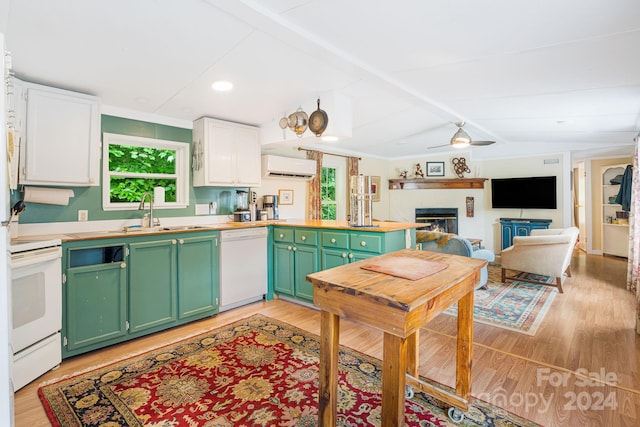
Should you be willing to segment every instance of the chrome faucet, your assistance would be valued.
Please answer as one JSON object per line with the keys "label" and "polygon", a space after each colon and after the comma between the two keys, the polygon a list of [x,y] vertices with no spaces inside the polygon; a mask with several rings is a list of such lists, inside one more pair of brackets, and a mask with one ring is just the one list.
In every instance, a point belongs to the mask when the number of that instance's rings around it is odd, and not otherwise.
{"label": "chrome faucet", "polygon": [[148,195],[149,203],[149,228],[154,227],[157,221],[157,225],[160,225],[159,220],[159,219],[153,217],[153,205],[152,196],[150,192],[145,192],[142,196],[138,209],[140,210],[144,210],[145,208],[145,199]]}

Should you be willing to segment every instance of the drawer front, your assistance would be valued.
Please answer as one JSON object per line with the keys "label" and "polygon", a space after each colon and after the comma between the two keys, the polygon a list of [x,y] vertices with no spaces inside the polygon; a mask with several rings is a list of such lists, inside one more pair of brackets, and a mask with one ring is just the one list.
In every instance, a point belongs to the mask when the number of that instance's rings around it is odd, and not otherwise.
{"label": "drawer front", "polygon": [[322,232],[322,247],[337,248],[348,249],[349,236],[345,233],[327,232]]}
{"label": "drawer front", "polygon": [[314,230],[306,229],[295,229],[294,236],[294,242],[297,244],[314,245],[315,247],[318,243],[318,232]]}
{"label": "drawer front", "polygon": [[382,236],[374,234],[364,234],[352,233],[350,241],[350,249],[354,251],[368,252],[377,253],[382,253]]}
{"label": "drawer front", "polygon": [[281,227],[279,228],[274,228],[273,239],[276,243],[277,242],[293,243],[294,229],[290,228]]}

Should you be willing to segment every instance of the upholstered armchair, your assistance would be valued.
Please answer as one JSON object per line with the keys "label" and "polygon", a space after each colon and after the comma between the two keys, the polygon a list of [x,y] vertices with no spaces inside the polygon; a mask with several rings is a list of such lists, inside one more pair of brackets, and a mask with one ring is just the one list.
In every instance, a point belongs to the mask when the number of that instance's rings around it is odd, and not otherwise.
{"label": "upholstered armchair", "polygon": [[571,278],[570,266],[572,255],[579,233],[576,226],[564,229],[540,229],[532,230],[530,236],[517,236],[513,238],[513,245],[503,250],[501,254],[502,280],[503,284],[506,280],[517,280],[540,284],[549,285],[548,283],[517,276],[506,276],[506,270],[512,270],[546,276],[555,277],[555,283],[550,285],[555,285],[560,293],[563,293],[562,282],[564,274]]}
{"label": "upholstered armchair", "polygon": [[[416,230],[416,243],[420,244],[422,250],[458,255],[475,258],[484,259],[488,262],[492,262],[496,259],[494,253],[485,249],[478,249],[474,250],[468,240],[455,234],[445,233],[433,231]],[[486,286],[488,279],[488,270],[486,266],[481,270],[480,281],[476,289]]]}

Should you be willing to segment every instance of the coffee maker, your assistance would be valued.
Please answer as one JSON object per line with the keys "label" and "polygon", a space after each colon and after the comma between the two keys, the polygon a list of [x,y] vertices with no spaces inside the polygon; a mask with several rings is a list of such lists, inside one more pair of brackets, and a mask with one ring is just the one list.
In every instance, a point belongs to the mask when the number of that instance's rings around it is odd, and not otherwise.
{"label": "coffee maker", "polygon": [[267,214],[267,219],[270,220],[279,219],[278,206],[278,195],[263,195],[263,209]]}

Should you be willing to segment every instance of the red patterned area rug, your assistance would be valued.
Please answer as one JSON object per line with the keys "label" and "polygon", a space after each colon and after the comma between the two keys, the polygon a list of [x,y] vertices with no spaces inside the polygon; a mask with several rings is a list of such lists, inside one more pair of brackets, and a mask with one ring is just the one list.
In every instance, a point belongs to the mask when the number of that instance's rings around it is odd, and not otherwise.
{"label": "red patterned area rug", "polygon": [[[215,330],[40,387],[38,393],[53,426],[100,426],[105,427],[128,426],[207,426],[274,426],[285,427],[317,425],[318,405],[319,337],[288,324],[260,315],[256,315]],[[380,426],[381,406],[381,361],[341,346],[339,358],[339,379],[338,426]],[[447,406],[422,393],[417,393],[406,404],[406,426],[451,426],[446,414]],[[461,425],[502,426],[531,426],[535,424],[483,402],[475,400]]]}

